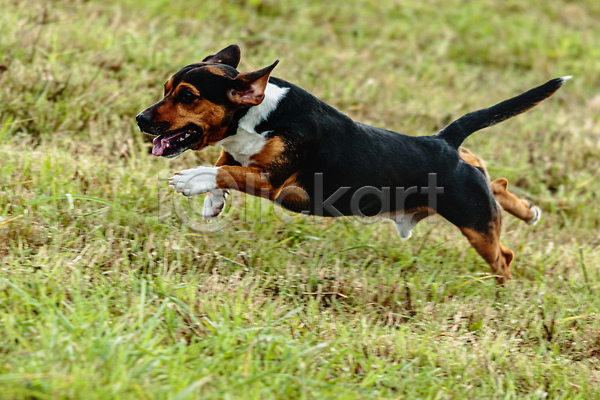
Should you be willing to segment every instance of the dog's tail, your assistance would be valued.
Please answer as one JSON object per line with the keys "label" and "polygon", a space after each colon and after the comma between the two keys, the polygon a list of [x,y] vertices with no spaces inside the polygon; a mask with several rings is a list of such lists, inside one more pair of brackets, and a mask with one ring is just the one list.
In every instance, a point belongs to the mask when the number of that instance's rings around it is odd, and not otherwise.
{"label": "dog's tail", "polygon": [[522,113],[534,107],[539,103],[554,94],[571,76],[565,76],[565,77],[553,79],[542,85],[510,99],[506,100],[491,107],[472,112],[465,115],[451,123],[441,130],[437,135],[448,142],[453,148],[458,148],[469,135],[481,129],[494,125],[512,117]]}

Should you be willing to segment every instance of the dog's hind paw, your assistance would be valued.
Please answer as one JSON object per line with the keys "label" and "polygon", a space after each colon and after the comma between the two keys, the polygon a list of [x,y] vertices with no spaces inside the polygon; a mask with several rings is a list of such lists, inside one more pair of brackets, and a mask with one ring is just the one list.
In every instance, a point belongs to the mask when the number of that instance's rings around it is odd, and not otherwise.
{"label": "dog's hind paw", "polygon": [[532,226],[537,224],[541,218],[542,213],[540,208],[532,205],[530,208],[532,210],[533,214],[533,216],[527,223]]}

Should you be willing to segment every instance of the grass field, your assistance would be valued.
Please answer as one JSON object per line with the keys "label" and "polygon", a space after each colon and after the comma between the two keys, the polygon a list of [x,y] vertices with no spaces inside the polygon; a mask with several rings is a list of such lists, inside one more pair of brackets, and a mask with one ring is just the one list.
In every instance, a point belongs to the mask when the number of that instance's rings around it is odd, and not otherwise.
{"label": "grass field", "polygon": [[[78,1],[0,0],[0,243],[0,399],[600,399],[600,215],[598,208],[600,145],[599,1],[549,0],[545,2],[503,1],[307,1],[243,0],[192,2],[177,0]],[[297,84],[359,121],[411,134],[432,134],[463,113],[487,106],[558,76],[575,76],[555,96],[528,113],[470,137],[465,146],[486,159],[492,177],[508,177],[513,191],[541,206],[544,216],[535,228],[506,216],[502,243],[517,253],[511,283],[498,288],[487,266],[455,228],[440,218],[419,225],[409,242],[400,242],[392,224],[285,216],[269,203],[237,195],[220,232],[200,233],[192,210],[202,205],[201,197],[189,204],[169,189],[164,178],[174,171],[215,162],[218,149],[167,160],[151,156],[149,142],[136,130],[134,115],[160,98],[164,81],[183,65],[198,61],[233,42],[242,46],[241,71],[256,69],[282,60],[273,74]]]}

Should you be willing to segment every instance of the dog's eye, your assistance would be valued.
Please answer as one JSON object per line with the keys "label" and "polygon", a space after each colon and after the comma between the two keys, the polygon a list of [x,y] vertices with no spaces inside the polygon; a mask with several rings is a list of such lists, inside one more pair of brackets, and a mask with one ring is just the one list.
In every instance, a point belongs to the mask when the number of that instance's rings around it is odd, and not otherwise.
{"label": "dog's eye", "polygon": [[180,100],[181,102],[186,104],[190,104],[196,100],[197,98],[197,96],[189,91],[186,90],[180,94]]}

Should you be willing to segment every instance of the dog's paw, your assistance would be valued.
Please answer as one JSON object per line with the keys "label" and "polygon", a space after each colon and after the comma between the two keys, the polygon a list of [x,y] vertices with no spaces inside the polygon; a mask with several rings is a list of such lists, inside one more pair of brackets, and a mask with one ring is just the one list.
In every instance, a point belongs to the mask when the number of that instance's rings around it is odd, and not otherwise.
{"label": "dog's paw", "polygon": [[208,192],[217,188],[216,178],[219,167],[199,167],[192,169],[184,170],[176,173],[173,177],[169,178],[169,186],[172,186],[176,191],[185,195],[186,196],[191,196]]}
{"label": "dog's paw", "polygon": [[541,217],[542,213],[540,208],[532,205],[530,208],[531,209],[533,213],[533,217],[528,221],[526,222],[530,225],[536,225],[539,221]]}
{"label": "dog's paw", "polygon": [[227,191],[219,189],[217,189],[210,192],[205,198],[203,206],[202,217],[206,220],[213,218],[217,216],[223,211],[226,201]]}

